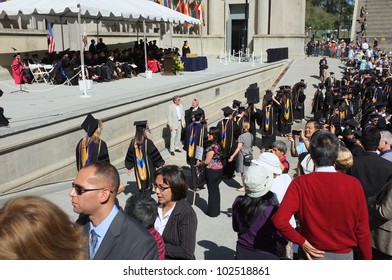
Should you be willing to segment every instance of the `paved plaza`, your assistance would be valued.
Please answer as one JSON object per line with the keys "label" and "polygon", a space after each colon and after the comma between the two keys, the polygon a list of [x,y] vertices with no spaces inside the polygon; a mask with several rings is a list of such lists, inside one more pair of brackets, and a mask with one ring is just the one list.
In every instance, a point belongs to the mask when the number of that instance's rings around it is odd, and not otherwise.
{"label": "paved plaza", "polygon": [[[234,259],[237,235],[232,229],[231,220],[231,208],[234,200],[240,193],[235,190],[240,186],[240,175],[236,174],[234,179],[223,181],[220,186],[221,196],[221,215],[215,218],[210,218],[204,213],[207,208],[207,189],[200,190],[195,194],[190,190],[188,194],[188,200],[191,204],[195,201],[194,206],[198,219],[196,254],[196,259],[203,260],[217,260]],[[34,123],[49,113],[55,118],[57,114],[69,114],[80,109],[77,104],[88,102],[93,106],[97,106],[97,98],[110,98],[95,90],[90,91],[92,98],[73,98],[72,104],[67,104],[70,95],[77,97],[82,94],[79,88],[61,86],[61,92],[42,92],[46,97],[45,104],[39,104],[33,97],[35,93],[31,90],[31,93],[19,93],[9,94],[10,89],[5,89],[4,83],[11,85],[10,81],[1,81],[0,86],[6,93],[0,102],[0,106],[5,107],[5,115],[11,118],[10,122],[15,121],[16,125],[7,129],[22,129]],[[290,61],[288,68],[274,85],[273,91],[281,85],[293,85],[303,78],[307,84],[305,110],[305,115],[310,117],[310,107],[315,90],[315,86],[320,82],[317,78],[319,70],[318,63],[321,57],[310,57]],[[50,185],[40,186],[36,188],[17,193],[0,196],[0,206],[12,196],[27,195],[38,195],[49,199],[58,205],[75,220],[78,214],[73,213],[68,193],[71,187],[71,180]],[[209,73],[204,72],[185,74],[177,80],[156,75],[150,81],[155,84],[150,91],[155,91],[154,87],[162,86],[161,82],[167,82],[166,86],[175,88],[184,83],[193,83],[207,75],[215,75],[216,80],[225,75],[225,71],[220,71],[224,65],[216,58],[209,58]],[[127,185],[126,192],[119,195],[118,199],[121,206],[125,205],[126,199],[136,191],[134,175],[128,176],[125,168],[119,169],[122,182]],[[166,150],[161,152],[167,164],[175,164],[183,167],[184,173],[189,174],[189,169],[186,163],[184,152],[171,156]],[[117,81],[101,85],[112,94],[111,98],[121,102],[120,93],[127,81]],[[329,71],[335,72],[336,76],[340,79],[343,66],[339,59],[328,59]],[[228,65],[227,72],[238,71],[243,71],[249,67],[260,67],[261,64],[250,66],[251,62]],[[43,106],[51,107],[51,95],[58,95],[64,100],[50,110],[39,109]],[[297,161],[287,154],[291,166],[289,174],[293,177]],[[134,86],[136,90],[143,85],[144,78],[137,77]],[[47,86],[26,85],[32,89],[40,90],[44,90]],[[293,124],[293,129],[304,128],[305,122]],[[255,146],[254,151],[254,157],[258,157],[259,151]],[[21,111],[18,113],[6,108],[8,106]],[[289,144],[287,138],[276,137],[281,140]],[[34,114],[22,113],[29,108]],[[6,133],[6,128],[1,128],[0,133]],[[191,104],[183,104],[186,109]],[[260,92],[260,96],[264,96],[264,92]],[[135,98],[141,97],[135,94]],[[79,139],[75,139],[75,144]],[[18,102],[20,106],[16,106]]]}

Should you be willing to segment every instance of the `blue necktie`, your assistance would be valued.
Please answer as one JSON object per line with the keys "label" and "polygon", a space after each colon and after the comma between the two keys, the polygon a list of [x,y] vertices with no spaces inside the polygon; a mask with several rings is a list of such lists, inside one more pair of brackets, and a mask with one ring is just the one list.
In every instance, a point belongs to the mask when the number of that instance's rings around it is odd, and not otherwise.
{"label": "blue necktie", "polygon": [[97,247],[98,243],[98,239],[99,235],[93,230],[91,230],[90,243],[90,259],[93,259],[96,252]]}

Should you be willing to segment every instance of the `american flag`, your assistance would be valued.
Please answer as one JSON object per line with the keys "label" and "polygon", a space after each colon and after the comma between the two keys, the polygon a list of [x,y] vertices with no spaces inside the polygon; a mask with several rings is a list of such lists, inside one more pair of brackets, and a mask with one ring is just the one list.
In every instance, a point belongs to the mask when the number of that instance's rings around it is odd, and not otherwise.
{"label": "american flag", "polygon": [[53,34],[52,29],[52,23],[48,21],[48,37],[47,35],[48,41],[48,52],[51,53],[55,52],[55,43]]}

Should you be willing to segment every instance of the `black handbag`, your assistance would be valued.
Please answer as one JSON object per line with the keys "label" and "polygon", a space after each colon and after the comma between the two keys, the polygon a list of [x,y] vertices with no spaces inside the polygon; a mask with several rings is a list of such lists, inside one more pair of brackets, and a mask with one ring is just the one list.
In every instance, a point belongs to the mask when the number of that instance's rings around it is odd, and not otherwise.
{"label": "black handbag", "polygon": [[205,172],[206,167],[205,166],[200,167],[202,166],[196,168],[196,186],[200,188],[201,187],[203,187],[206,183],[206,176]]}
{"label": "black handbag", "polygon": [[251,154],[247,155],[244,155],[244,166],[250,166],[252,162],[253,158],[253,155]]}

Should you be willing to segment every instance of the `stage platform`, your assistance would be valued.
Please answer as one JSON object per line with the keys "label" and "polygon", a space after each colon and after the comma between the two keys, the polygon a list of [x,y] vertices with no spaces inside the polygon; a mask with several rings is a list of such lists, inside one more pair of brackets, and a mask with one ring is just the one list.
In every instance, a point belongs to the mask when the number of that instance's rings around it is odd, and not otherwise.
{"label": "stage platform", "polygon": [[128,79],[123,79],[105,83],[94,83],[91,90],[87,90],[87,98],[78,86],[35,84],[23,84],[23,89],[29,92],[11,92],[19,89],[19,85],[14,85],[13,80],[0,81],[0,88],[5,92],[0,101],[0,106],[4,108],[4,115],[9,119],[9,127],[0,127],[0,179],[0,194],[19,190],[69,179],[75,175],[75,146],[84,133],[80,126],[88,112],[104,122],[102,137],[108,144],[111,161],[117,166],[122,166],[127,147],[134,134],[133,121],[147,119],[152,132],[150,137],[161,151],[165,150],[168,144],[168,132],[166,128],[166,110],[174,95],[180,95],[185,109],[190,108],[193,97],[199,99],[200,106],[205,110],[211,124],[223,116],[220,108],[231,104],[233,98],[245,102],[244,92],[251,83],[258,83],[261,95],[265,89],[269,88],[288,64],[288,61],[270,63],[230,61],[226,64],[218,58],[208,57],[208,69],[195,72],[184,72],[178,76],[165,76],[160,73],[153,74],[151,79],[147,79],[144,74]]}

